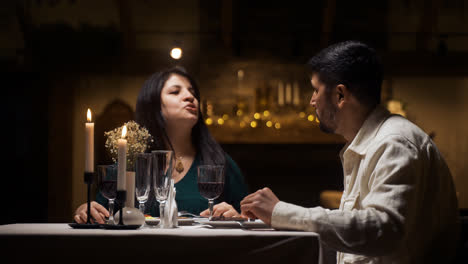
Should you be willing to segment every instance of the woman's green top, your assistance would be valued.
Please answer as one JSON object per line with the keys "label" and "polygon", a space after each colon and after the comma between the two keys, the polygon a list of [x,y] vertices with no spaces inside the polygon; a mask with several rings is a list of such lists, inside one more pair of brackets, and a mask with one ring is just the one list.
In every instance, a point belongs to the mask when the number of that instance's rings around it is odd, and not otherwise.
{"label": "woman's green top", "polygon": [[[198,215],[208,208],[208,201],[206,198],[202,197],[198,190],[197,177],[197,167],[201,162],[200,155],[197,154],[191,166],[185,176],[180,181],[175,184],[176,192],[176,199],[178,211],[186,211]],[[232,160],[230,156],[226,154],[226,160],[225,181],[223,192],[218,199],[215,200],[215,204],[225,202],[231,205],[240,213],[240,202],[247,194],[247,187],[243,176],[237,164]],[[148,200],[145,204],[145,214],[149,214],[153,216],[159,216],[159,204],[155,199],[153,190],[151,189]],[[96,197],[96,201],[108,209],[108,202],[99,191]],[[135,198],[136,205],[137,207],[137,202]]]}

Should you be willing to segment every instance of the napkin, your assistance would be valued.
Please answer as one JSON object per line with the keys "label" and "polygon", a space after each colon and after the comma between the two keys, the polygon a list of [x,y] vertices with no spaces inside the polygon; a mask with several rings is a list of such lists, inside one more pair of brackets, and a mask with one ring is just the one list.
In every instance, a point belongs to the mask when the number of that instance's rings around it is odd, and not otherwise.
{"label": "napkin", "polygon": [[175,199],[176,195],[176,189],[174,186],[174,182],[171,178],[171,184],[167,203],[164,209],[164,217],[165,215],[163,222],[165,227],[168,228],[173,228],[178,227],[178,211],[177,204]]}

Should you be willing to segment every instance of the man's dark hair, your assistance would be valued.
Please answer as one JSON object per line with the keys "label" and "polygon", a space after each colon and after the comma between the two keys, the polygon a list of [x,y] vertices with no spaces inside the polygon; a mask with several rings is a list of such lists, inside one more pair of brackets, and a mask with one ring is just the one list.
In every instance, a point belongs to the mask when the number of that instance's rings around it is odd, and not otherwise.
{"label": "man's dark hair", "polygon": [[371,107],[379,105],[381,96],[381,88],[383,77],[383,68],[375,50],[362,42],[354,41],[346,41],[329,46],[310,59],[307,64],[310,68],[313,74],[317,74],[320,81],[324,83],[328,92],[333,87],[339,84],[345,85],[354,96],[362,103]]}

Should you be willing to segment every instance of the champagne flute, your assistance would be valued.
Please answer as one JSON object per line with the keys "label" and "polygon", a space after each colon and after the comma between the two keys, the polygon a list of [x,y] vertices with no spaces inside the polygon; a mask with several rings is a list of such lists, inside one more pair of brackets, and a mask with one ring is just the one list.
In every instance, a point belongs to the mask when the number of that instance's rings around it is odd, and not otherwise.
{"label": "champagne flute", "polygon": [[108,224],[114,224],[114,202],[116,197],[117,183],[117,166],[113,165],[97,165],[98,177],[98,183],[99,189],[102,195],[108,200],[109,214]]}
{"label": "champagne flute", "polygon": [[169,195],[170,187],[171,187],[172,171],[173,151],[163,150],[152,151],[152,156],[153,172],[152,176],[153,178],[153,188],[155,195],[156,200],[160,203],[160,222],[159,227],[162,228],[165,226],[164,221],[164,208]]}
{"label": "champagne flute", "polygon": [[220,165],[199,165],[198,168],[198,188],[201,195],[208,200],[209,209],[210,213],[209,220],[211,220],[213,216],[213,209],[214,199],[218,198],[221,194],[223,190],[224,186],[224,166]]}
{"label": "champagne flute", "polygon": [[145,210],[145,204],[148,199],[150,188],[151,175],[151,171],[152,153],[139,153],[135,155],[135,183],[136,197],[139,203],[139,209],[144,216]]}

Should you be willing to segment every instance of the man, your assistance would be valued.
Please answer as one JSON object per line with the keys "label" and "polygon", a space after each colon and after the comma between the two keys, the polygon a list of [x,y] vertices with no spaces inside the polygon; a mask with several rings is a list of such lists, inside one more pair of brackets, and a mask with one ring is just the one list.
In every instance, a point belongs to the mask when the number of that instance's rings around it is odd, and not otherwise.
{"label": "man", "polygon": [[382,67],[374,50],[361,42],[347,41],[326,48],[311,59],[308,63],[312,70],[311,81],[313,93],[310,103],[315,109],[321,128],[324,132],[342,135],[347,142],[340,154],[344,175],[344,189],[339,210],[330,210],[319,207],[305,208],[280,201],[270,189],[265,188],[247,196],[241,203],[242,215],[252,218],[259,218],[276,229],[291,229],[317,232],[325,245],[337,251],[337,263],[446,263],[454,253],[458,231],[458,216],[457,201],[450,172],[437,148],[428,135],[415,125],[399,115],[392,115],[384,108],[379,106],[382,80]]}

